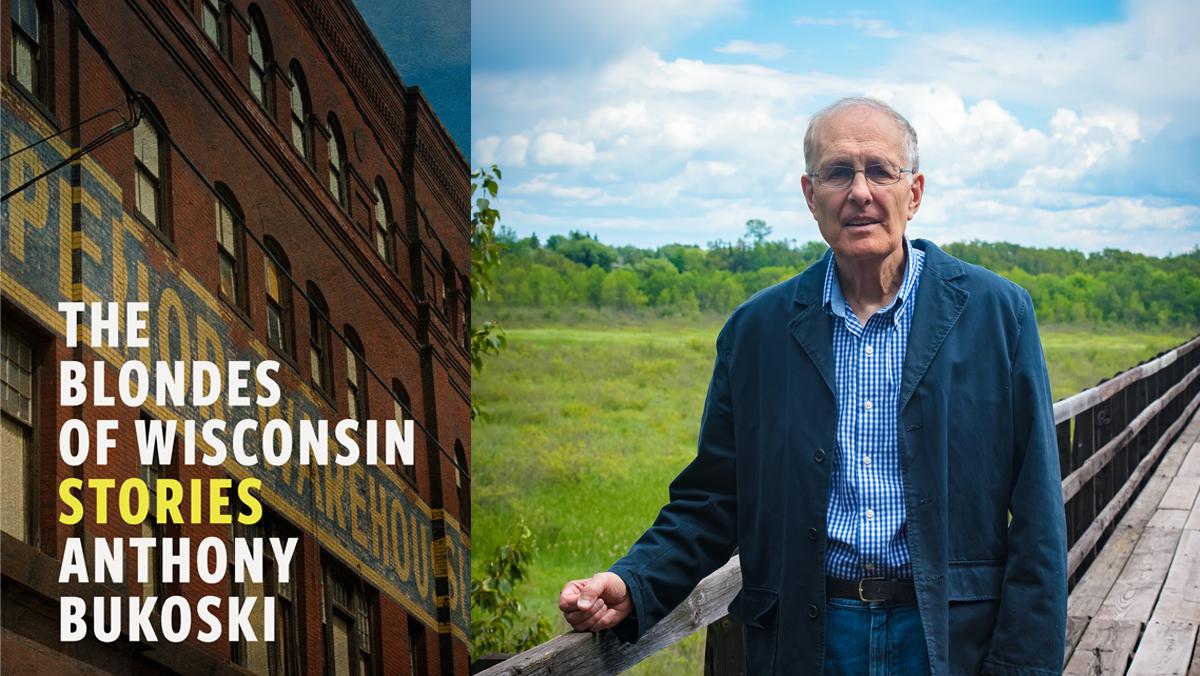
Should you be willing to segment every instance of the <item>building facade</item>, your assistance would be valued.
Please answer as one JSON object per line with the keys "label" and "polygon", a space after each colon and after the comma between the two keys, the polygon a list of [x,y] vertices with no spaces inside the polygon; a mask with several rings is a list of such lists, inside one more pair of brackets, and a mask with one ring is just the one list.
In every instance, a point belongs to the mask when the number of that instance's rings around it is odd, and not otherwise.
{"label": "building facade", "polygon": [[[468,669],[470,450],[469,272],[470,268],[469,169],[419,89],[404,85],[350,0],[121,0],[117,1],[3,0],[3,81],[0,85],[2,315],[2,611],[0,651],[6,672],[59,673],[466,674]],[[189,465],[141,466],[134,451],[137,419],[235,421],[243,418],[413,420],[416,433],[414,465]],[[57,582],[67,538],[203,537],[298,536],[289,583],[167,582],[157,570],[141,585],[127,559],[126,585]],[[60,596],[258,596],[275,595],[276,642],[216,641],[150,642],[59,642],[58,604]],[[108,363],[106,390],[116,392],[116,370],[127,361],[225,361],[280,361],[281,402],[269,411],[223,401],[207,407],[58,405],[61,360]],[[263,480],[264,519],[254,525],[123,523],[60,524],[59,484],[68,478],[136,478]],[[150,347],[67,347],[61,301],[148,302]],[[67,466],[58,453],[59,429],[70,419],[119,421],[118,446],[107,465]]]}

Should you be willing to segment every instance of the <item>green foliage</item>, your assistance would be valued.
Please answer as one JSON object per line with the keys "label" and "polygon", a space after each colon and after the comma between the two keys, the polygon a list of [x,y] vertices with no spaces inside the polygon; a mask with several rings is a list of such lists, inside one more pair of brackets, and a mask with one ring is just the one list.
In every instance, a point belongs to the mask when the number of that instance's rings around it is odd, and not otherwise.
{"label": "green foliage", "polygon": [[[790,278],[820,258],[828,248],[822,242],[767,241],[772,229],[760,219],[747,221],[745,237],[731,243],[717,240],[704,247],[672,243],[655,249],[606,245],[585,232],[551,236],[542,248],[535,236],[519,240],[514,234],[499,243],[507,274],[497,281],[492,307],[568,308],[585,306],[622,310],[646,308],[663,317],[692,313],[726,314],[756,291]],[[944,247],[952,254],[1006,276],[1031,292],[1040,322],[1101,324],[1155,328],[1195,327],[1200,321],[1200,251],[1161,258],[1113,250],[1090,254],[1059,249],[1024,247],[1012,243],[953,243]]]}
{"label": "green foliage", "polygon": [[516,592],[517,586],[525,579],[532,564],[534,549],[534,536],[522,521],[518,521],[517,534],[496,548],[494,555],[482,568],[483,574],[473,578],[471,586],[472,630],[471,655],[473,660],[487,653],[519,653],[548,640],[551,636],[551,625],[545,617],[537,616],[531,623],[527,617],[527,611]]}
{"label": "green foliage", "polygon": [[[474,201],[471,215],[472,231],[471,289],[473,303],[490,300],[495,287],[496,273],[501,264],[501,241],[515,241],[515,232],[502,226],[499,234],[504,240],[498,239],[497,228],[501,213],[490,204],[497,196],[502,173],[499,167],[493,164],[489,169],[480,169],[472,173],[471,198],[475,197],[476,192],[481,190],[485,193]],[[485,355],[498,355],[506,345],[505,331],[494,321],[486,321],[471,327],[470,346],[472,365],[477,372],[483,369]],[[471,405],[471,419],[485,414],[473,397]]]}

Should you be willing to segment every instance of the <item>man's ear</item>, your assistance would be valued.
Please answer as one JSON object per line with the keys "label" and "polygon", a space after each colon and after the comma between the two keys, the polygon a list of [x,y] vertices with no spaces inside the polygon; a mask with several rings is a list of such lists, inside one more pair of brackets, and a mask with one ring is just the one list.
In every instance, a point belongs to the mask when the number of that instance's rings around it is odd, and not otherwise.
{"label": "man's ear", "polygon": [[908,220],[912,219],[918,211],[922,200],[925,180],[923,173],[916,173],[913,177],[910,187],[911,200],[908,206],[907,215]]}
{"label": "man's ear", "polygon": [[816,217],[816,206],[814,200],[814,185],[809,174],[806,173],[801,175],[801,183],[808,207],[815,220]]}

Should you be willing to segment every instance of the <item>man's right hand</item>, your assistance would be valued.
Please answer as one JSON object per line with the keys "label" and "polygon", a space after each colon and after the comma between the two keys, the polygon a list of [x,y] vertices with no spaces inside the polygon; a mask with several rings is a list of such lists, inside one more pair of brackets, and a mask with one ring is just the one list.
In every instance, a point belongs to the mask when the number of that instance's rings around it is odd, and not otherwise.
{"label": "man's right hand", "polygon": [[560,595],[559,606],[567,622],[577,631],[586,631],[597,632],[613,627],[630,615],[633,609],[633,604],[624,581],[612,572],[600,572],[585,580],[574,580],[566,584]]}

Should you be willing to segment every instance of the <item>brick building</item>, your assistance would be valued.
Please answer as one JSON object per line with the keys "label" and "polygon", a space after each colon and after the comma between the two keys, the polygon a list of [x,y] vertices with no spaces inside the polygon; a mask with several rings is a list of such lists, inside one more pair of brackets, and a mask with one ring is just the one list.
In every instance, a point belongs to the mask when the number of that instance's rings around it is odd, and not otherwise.
{"label": "brick building", "polygon": [[[467,672],[469,548],[469,171],[464,159],[417,88],[405,87],[350,0],[3,0],[3,79],[0,85],[0,181],[6,194],[53,168],[0,206],[3,296],[2,413],[2,653],[5,673],[81,673],[458,674]],[[236,420],[244,418],[414,420],[415,466],[345,466],[140,465],[134,451],[134,420]],[[149,583],[137,584],[128,559],[126,584],[57,582],[66,538],[203,537],[237,535],[298,536],[290,584],[166,583],[156,568]],[[283,399],[271,412],[219,402],[210,408],[58,406],[60,360],[108,362],[107,391],[116,391],[115,369],[128,360],[278,360]],[[216,641],[148,642],[59,642],[58,601],[61,596],[228,596],[274,594],[279,639],[273,643]],[[140,475],[148,479],[261,479],[265,517],[254,526],[191,524],[59,523],[58,485],[67,478],[124,478]],[[66,347],[60,300],[149,302],[149,348]],[[58,429],[70,418],[119,420],[118,447],[108,465],[67,466],[58,453]]]}

